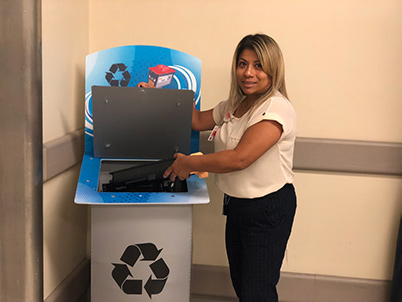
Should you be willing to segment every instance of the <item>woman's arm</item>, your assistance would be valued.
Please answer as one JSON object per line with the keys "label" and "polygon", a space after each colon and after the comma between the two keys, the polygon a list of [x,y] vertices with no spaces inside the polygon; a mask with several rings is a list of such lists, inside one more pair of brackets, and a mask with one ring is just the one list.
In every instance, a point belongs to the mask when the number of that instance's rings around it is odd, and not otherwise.
{"label": "woman's arm", "polygon": [[200,131],[211,130],[213,129],[215,125],[215,120],[214,122],[212,111],[213,113],[213,109],[212,109],[205,111],[198,111],[195,107],[195,103],[193,104],[192,123],[192,129],[196,131]]}
{"label": "woman's arm", "polygon": [[282,125],[275,121],[267,120],[263,120],[247,129],[235,149],[218,152],[200,156],[186,156],[182,154],[175,154],[176,160],[165,172],[164,177],[168,177],[170,174],[170,179],[173,180],[177,177],[182,180],[189,178],[191,172],[195,171],[217,173],[225,173],[237,171],[245,169],[253,163],[273,146],[280,138],[283,130]]}

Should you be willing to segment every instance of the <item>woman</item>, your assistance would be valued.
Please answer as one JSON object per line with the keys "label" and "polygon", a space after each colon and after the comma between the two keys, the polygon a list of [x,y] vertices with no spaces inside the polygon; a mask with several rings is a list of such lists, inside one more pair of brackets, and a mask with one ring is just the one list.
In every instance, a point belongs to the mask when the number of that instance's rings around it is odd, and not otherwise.
{"label": "woman", "polygon": [[288,100],[285,85],[283,57],[279,47],[273,39],[265,35],[257,34],[244,37],[238,45],[233,57],[231,86],[228,100],[219,103],[214,109],[200,112],[194,108],[192,126],[194,130],[201,131],[215,129],[215,153],[198,156],[186,156],[182,154],[175,154],[176,161],[165,172],[165,177],[187,179],[192,171],[204,171],[215,173],[216,184],[224,193],[224,213],[227,217],[226,224],[226,246],[233,286],[241,302],[251,302],[278,301],[276,288],[288,239],[290,235],[296,208],[296,195],[292,184],[293,176],[292,168],[294,144],[296,136],[296,117],[294,109]]}

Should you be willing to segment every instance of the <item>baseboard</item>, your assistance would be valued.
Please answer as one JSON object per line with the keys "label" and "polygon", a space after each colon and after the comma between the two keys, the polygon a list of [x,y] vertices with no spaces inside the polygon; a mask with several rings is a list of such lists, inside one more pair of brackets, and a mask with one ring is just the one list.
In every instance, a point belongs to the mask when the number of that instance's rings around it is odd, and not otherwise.
{"label": "baseboard", "polygon": [[88,289],[90,285],[90,259],[84,259],[80,264],[76,266],[73,270],[61,283],[45,300],[44,302],[74,302],[78,300]]}
{"label": "baseboard", "polygon": [[[391,281],[371,280],[318,275],[302,274],[282,272],[278,286],[278,290],[280,301],[293,302],[389,302],[391,290]],[[230,298],[235,297],[231,284],[228,268],[226,267],[201,265],[193,265],[191,287],[192,285],[192,294],[202,296],[210,296]]]}
{"label": "baseboard", "polygon": [[[280,281],[278,285],[278,290],[280,301],[293,302],[389,302],[391,294],[391,281],[383,280],[374,280],[318,275],[282,272]],[[194,264],[192,267],[191,288],[192,295],[228,298],[235,298],[235,294],[231,284],[228,267],[201,265]],[[69,302],[76,301],[83,295],[90,285],[90,262],[88,258],[81,262],[59,286],[45,299],[45,302]]]}

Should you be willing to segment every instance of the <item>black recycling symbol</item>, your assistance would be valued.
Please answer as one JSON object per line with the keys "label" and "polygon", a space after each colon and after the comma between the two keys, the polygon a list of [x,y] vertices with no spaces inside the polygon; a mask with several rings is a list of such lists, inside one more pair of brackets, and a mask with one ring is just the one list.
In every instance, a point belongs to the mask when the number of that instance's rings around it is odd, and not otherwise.
{"label": "black recycling symbol", "polygon": [[111,263],[115,266],[112,272],[112,276],[124,293],[132,295],[142,295],[143,280],[134,278],[127,265],[134,267],[141,254],[143,258],[139,261],[153,261],[149,266],[153,274],[150,275],[144,286],[144,288],[150,298],[154,295],[161,293],[167,281],[170,270],[162,258],[156,260],[162,249],[158,250],[153,243],[143,243],[141,244],[131,245],[127,247],[120,259],[125,264]]}
{"label": "black recycling symbol", "polygon": [[[130,73],[126,70],[128,68],[122,63],[118,63],[112,65],[109,70],[111,72],[106,72],[106,74],[105,78],[111,86],[120,86],[124,87],[128,86],[131,77]],[[116,78],[117,74],[116,72],[122,76],[122,79],[120,79]]]}

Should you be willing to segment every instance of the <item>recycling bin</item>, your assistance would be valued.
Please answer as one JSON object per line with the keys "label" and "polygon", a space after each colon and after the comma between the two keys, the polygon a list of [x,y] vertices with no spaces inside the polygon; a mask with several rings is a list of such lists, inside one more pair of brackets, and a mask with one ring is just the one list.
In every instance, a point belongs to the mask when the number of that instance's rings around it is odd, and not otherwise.
{"label": "recycling bin", "polygon": [[[171,181],[162,177],[164,171],[173,161],[173,154],[177,152],[188,154],[198,152],[198,133],[191,131],[191,116],[193,101],[200,108],[200,60],[187,54],[172,49],[150,46],[125,46],[104,50],[87,56],[86,65],[85,136],[85,150],[74,203],[91,205],[91,301],[101,302],[148,301],[190,301],[190,285],[192,250],[192,204],[202,204],[210,202],[205,180],[194,174],[186,181]],[[137,83],[148,78],[150,66],[168,66],[172,79],[160,89],[136,88]]]}

